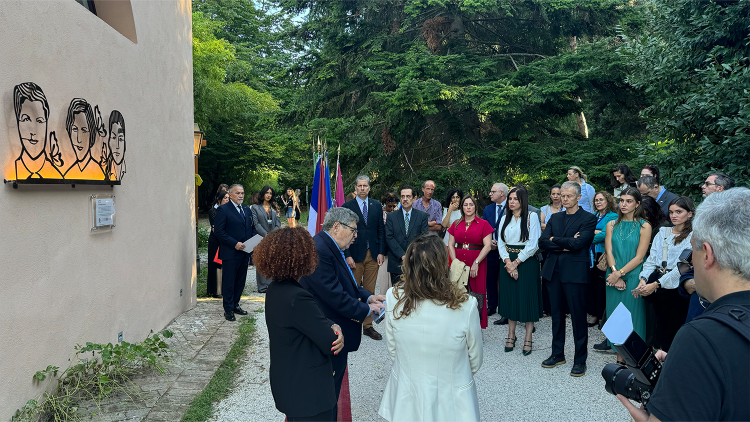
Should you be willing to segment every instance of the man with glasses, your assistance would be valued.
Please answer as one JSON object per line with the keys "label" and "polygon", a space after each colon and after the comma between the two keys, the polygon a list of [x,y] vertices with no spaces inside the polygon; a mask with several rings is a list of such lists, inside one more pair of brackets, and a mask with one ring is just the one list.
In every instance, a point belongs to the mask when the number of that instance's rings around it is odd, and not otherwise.
{"label": "man with glasses", "polygon": [[724,173],[720,172],[716,172],[710,174],[707,178],[704,183],[701,187],[702,195],[704,198],[715,192],[721,192],[733,188],[735,185],[734,179]]}
{"label": "man with glasses", "polygon": [[[336,355],[331,356],[336,395],[338,399],[349,352],[357,351],[361,342],[362,322],[369,316],[376,316],[384,310],[385,295],[373,295],[356,283],[353,273],[346,261],[344,251],[350,247],[357,237],[358,216],[348,208],[336,207],[327,212],[320,232],[314,237],[318,258],[318,265],[313,273],[300,279],[299,284],[312,294],[326,317],[340,326],[343,332],[345,344],[343,349]],[[337,414],[337,407],[332,414]]]}
{"label": "man with glasses", "polygon": [[[359,219],[356,225],[358,235],[351,246],[345,250],[346,261],[352,271],[357,284],[363,287],[372,294],[375,290],[379,268],[383,265],[385,258],[385,225],[382,217],[383,213],[382,206],[379,201],[372,200],[368,197],[370,190],[370,178],[366,175],[359,175],[355,182],[355,198],[343,204],[342,207],[349,209],[355,213]],[[363,334],[375,340],[381,340],[383,336],[373,328],[372,318],[368,317],[363,322]]]}
{"label": "man with glasses", "polygon": [[251,209],[243,204],[245,193],[242,185],[234,184],[229,189],[230,201],[218,207],[214,221],[214,233],[220,242],[219,251],[219,257],[222,261],[222,289],[224,313],[225,319],[229,321],[236,321],[234,314],[247,315],[247,311],[243,310],[239,305],[241,295],[244,290],[246,281],[248,264],[250,255],[244,251],[245,247],[244,242],[253,237],[256,233],[254,227]]}
{"label": "man with glasses", "polygon": [[420,235],[428,232],[428,214],[413,208],[414,198],[414,188],[408,185],[404,185],[400,190],[401,210],[389,213],[386,218],[386,242],[388,246],[388,270],[391,275],[391,282],[394,286],[401,278],[402,271],[401,266],[406,250],[411,241]]}

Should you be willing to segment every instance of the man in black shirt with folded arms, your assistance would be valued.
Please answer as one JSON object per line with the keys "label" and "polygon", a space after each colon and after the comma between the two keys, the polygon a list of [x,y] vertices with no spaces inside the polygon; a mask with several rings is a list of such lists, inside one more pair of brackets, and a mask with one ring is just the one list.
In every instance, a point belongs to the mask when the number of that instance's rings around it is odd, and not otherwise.
{"label": "man in black shirt with folded arms", "polygon": [[664,359],[663,369],[646,409],[639,409],[622,396],[618,395],[635,421],[750,421],[750,283],[750,243],[747,238],[750,226],[745,210],[750,200],[750,188],[734,188],[712,194],[698,207],[693,223],[692,243],[693,247],[692,261],[694,269],[696,292],[712,303],[704,313],[690,321],[678,331],[668,355],[662,352],[657,355]]}

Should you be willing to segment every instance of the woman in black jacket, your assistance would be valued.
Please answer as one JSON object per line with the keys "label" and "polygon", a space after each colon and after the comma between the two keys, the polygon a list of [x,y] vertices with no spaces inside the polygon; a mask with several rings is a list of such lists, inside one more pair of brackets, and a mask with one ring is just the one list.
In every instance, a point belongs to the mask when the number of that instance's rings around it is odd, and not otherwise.
{"label": "woman in black jacket", "polygon": [[223,190],[219,190],[214,203],[208,213],[210,225],[210,232],[208,242],[208,264],[207,287],[207,296],[217,298],[223,297],[218,293],[217,282],[218,278],[217,273],[221,266],[213,260],[216,258],[220,243],[219,239],[214,232],[214,221],[218,207],[226,203],[230,200],[229,194]]}
{"label": "woman in black jacket", "polygon": [[314,241],[305,228],[299,227],[275,230],[267,234],[254,250],[254,263],[259,273],[272,280],[267,290],[265,315],[269,337],[270,361],[270,385],[277,409],[286,415],[288,421],[335,421],[337,416],[332,413],[336,402],[331,356],[343,349],[344,341],[341,328],[325,317],[312,295],[297,283],[300,278],[313,272],[318,264],[317,252]]}

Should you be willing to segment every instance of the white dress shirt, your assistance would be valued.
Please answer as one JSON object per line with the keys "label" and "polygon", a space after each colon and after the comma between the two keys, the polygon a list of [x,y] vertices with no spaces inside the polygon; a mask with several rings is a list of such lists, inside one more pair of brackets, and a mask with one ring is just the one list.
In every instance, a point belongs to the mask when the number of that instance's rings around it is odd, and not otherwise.
{"label": "white dress shirt", "polygon": [[498,252],[502,261],[509,258],[509,254],[504,245],[525,245],[523,249],[518,255],[519,262],[523,262],[530,257],[535,255],[538,250],[538,242],[541,235],[541,228],[539,220],[534,212],[529,212],[528,220],[529,240],[521,242],[521,217],[517,220],[513,219],[505,229],[505,242],[500,235],[500,231],[507,216],[503,216],[498,224],[497,233]]}
{"label": "white dress shirt", "polygon": [[676,235],[672,233],[672,227],[662,227],[653,240],[649,256],[644,265],[639,277],[648,279],[655,269],[662,266],[664,241],[666,237],[667,243],[667,269],[672,270],[658,278],[662,288],[669,289],[674,289],[678,287],[680,279],[680,274],[677,267],[677,263],[682,252],[686,249],[692,249],[691,240],[692,236],[692,232],[684,239],[675,246],[674,241]]}

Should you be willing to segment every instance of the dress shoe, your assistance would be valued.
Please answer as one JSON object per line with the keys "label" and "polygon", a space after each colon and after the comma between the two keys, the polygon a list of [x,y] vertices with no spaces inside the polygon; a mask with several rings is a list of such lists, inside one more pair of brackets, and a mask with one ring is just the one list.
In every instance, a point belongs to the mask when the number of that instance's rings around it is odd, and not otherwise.
{"label": "dress shoe", "polygon": [[501,317],[501,318],[493,322],[494,325],[507,325],[508,323],[508,319],[505,317]]}
{"label": "dress shoe", "polygon": [[584,364],[574,364],[572,369],[570,373],[571,376],[576,377],[580,377],[584,375],[585,375],[586,369],[586,365]]}
{"label": "dress shoe", "polygon": [[[504,349],[504,352],[510,352],[514,350],[515,345],[517,338],[511,338],[507,337],[506,340],[506,345]],[[511,347],[508,347],[507,344],[510,343],[511,343]]]}
{"label": "dress shoe", "polygon": [[213,298],[223,298],[223,296],[218,294],[215,294],[210,296]]}
{"label": "dress shoe", "polygon": [[244,310],[240,307],[238,305],[233,311],[234,314],[245,315],[249,314],[248,313],[248,312]]}
{"label": "dress shoe", "polygon": [[371,328],[367,328],[363,329],[363,334],[373,339],[374,340],[382,340],[382,335],[376,331],[373,327],[369,327]]}
{"label": "dress shoe", "polygon": [[[524,347],[522,351],[523,356],[527,356],[531,354],[533,349],[533,341],[529,340],[530,341],[524,341]],[[529,350],[524,349],[529,346]]]}
{"label": "dress shoe", "polygon": [[229,321],[236,321],[236,319],[233,312],[225,312],[224,315],[226,320]]}
{"label": "dress shoe", "polygon": [[565,357],[563,356],[550,356],[550,357],[543,361],[541,365],[544,368],[553,368],[559,365],[565,364],[566,362]]}
{"label": "dress shoe", "polygon": [[496,313],[495,309],[492,309],[488,310],[488,312],[487,316],[489,317],[495,314]]}
{"label": "dress shoe", "polygon": [[602,351],[606,351],[610,350],[610,348],[606,339],[599,343],[595,344],[593,347],[594,350]]}

